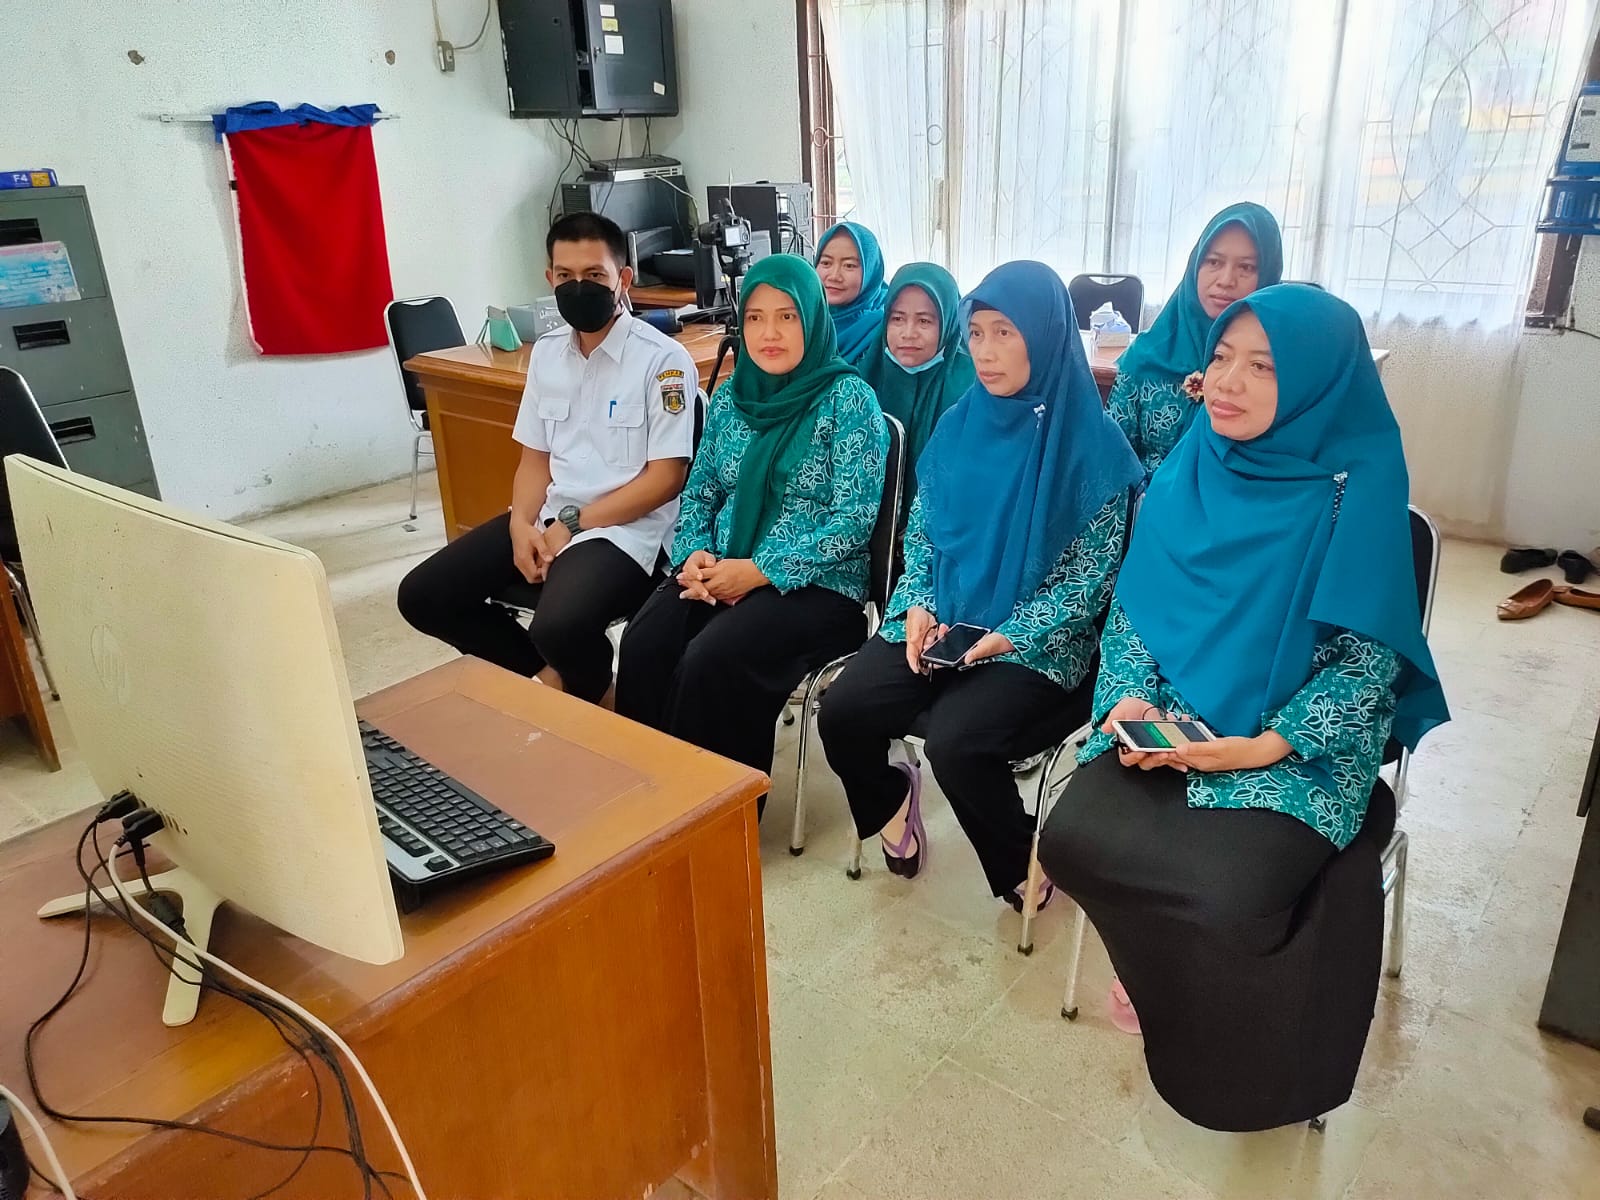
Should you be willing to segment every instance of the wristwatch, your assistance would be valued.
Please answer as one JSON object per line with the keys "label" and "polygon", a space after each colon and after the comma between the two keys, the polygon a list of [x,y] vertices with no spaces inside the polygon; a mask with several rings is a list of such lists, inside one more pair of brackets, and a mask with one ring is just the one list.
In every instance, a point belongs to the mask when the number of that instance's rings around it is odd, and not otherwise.
{"label": "wristwatch", "polygon": [[568,504],[557,513],[557,520],[567,527],[570,533],[575,536],[581,532],[580,519],[580,509],[575,505]]}

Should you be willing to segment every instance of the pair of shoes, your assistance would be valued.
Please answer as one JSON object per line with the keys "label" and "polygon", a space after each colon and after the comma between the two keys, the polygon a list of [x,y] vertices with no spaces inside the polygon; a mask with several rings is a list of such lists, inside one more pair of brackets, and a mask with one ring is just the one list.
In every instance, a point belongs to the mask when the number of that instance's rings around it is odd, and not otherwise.
{"label": "pair of shoes", "polygon": [[919,767],[897,762],[892,764],[907,776],[909,801],[905,831],[897,843],[881,845],[886,867],[891,873],[906,879],[915,878],[927,860],[927,837],[921,809],[921,772]]}
{"label": "pair of shoes", "polygon": [[1500,602],[1497,608],[1497,618],[1503,621],[1523,620],[1533,617],[1554,602],[1570,607],[1600,610],[1600,592],[1557,583],[1547,579],[1541,579],[1527,585]]}
{"label": "pair of shoes", "polygon": [[[1042,878],[1038,895],[1038,901],[1035,912],[1042,912],[1054,897],[1055,885],[1047,878]],[[1025,905],[1025,891],[1027,884],[1026,881],[1004,897],[1008,903],[1018,915],[1023,912]]]}
{"label": "pair of shoes", "polygon": [[1142,1036],[1142,1028],[1137,1014],[1120,980],[1114,978],[1107,999],[1108,1016],[1115,1028],[1122,1032],[1135,1036]]}
{"label": "pair of shoes", "polygon": [[1500,569],[1503,573],[1515,574],[1533,569],[1547,567],[1554,564],[1557,559],[1557,551],[1553,548],[1542,549],[1513,547],[1508,549],[1503,556],[1500,563]]}
{"label": "pair of shoes", "polygon": [[1568,584],[1576,585],[1584,583],[1595,570],[1595,564],[1590,557],[1573,550],[1565,550],[1555,558],[1555,565],[1561,568]]}

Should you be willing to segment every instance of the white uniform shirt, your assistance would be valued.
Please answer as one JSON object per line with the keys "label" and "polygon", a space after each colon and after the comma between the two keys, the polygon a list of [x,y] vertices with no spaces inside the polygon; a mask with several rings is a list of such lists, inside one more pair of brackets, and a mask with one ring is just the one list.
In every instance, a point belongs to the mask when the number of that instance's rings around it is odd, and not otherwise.
{"label": "white uniform shirt", "polygon": [[[581,508],[634,480],[650,460],[692,457],[697,371],[688,350],[644,322],[624,313],[587,360],[578,348],[576,331],[562,330],[539,338],[530,354],[528,376],[512,436],[523,446],[549,453],[552,481],[539,522],[553,520],[568,503]],[[676,520],[679,504],[677,497],[630,524],[583,530],[569,544],[604,537],[652,573]]]}

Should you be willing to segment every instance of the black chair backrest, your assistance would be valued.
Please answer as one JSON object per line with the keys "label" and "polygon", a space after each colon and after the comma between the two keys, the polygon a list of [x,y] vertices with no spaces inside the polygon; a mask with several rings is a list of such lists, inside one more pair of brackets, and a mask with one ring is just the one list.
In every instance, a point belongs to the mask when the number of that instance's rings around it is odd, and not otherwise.
{"label": "black chair backrest", "polygon": [[385,309],[385,319],[390,341],[403,382],[409,406],[413,411],[426,411],[426,404],[423,389],[414,374],[404,369],[403,364],[413,356],[435,350],[465,345],[466,341],[453,306],[447,297],[433,296],[392,301]]}
{"label": "black chair backrest", "polygon": [[901,526],[900,513],[904,504],[905,458],[905,434],[899,420],[886,414],[884,418],[888,427],[889,441],[882,498],[869,545],[870,566],[868,600],[877,606],[879,618],[885,613],[897,579],[898,543]]}
{"label": "black chair backrest", "polygon": [[709,398],[704,389],[698,389],[695,396],[694,405],[694,424],[692,436],[691,460],[697,454],[704,432],[708,415]]}
{"label": "black chair backrest", "polygon": [[1125,274],[1101,275],[1082,274],[1073,278],[1067,286],[1080,329],[1089,330],[1091,313],[1109,300],[1114,309],[1125,317],[1134,333],[1141,330],[1144,293],[1144,286],[1139,277]]}
{"label": "black chair backrest", "polygon": [[[25,379],[13,369],[0,366],[0,459],[13,454],[22,454],[62,468],[67,465],[59,446]],[[13,563],[19,560],[14,518],[4,471],[0,468],[0,558]]]}
{"label": "black chair backrest", "polygon": [[1413,505],[1409,509],[1413,564],[1423,634],[1428,635],[1437,581],[1441,544],[1441,537],[1437,527],[1427,513]]}

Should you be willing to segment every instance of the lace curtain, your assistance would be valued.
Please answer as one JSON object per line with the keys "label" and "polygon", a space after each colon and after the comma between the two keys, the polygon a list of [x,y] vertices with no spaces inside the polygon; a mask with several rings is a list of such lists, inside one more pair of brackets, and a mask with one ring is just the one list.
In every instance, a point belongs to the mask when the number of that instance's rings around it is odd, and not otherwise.
{"label": "lace curtain", "polygon": [[1272,208],[1285,228],[1286,278],[1315,279],[1359,308],[1375,343],[1395,350],[1384,378],[1405,430],[1417,501],[1460,530],[1490,534],[1497,521],[1517,385],[1513,361],[1532,258],[1533,224],[1586,42],[1593,0],[1101,0],[819,0],[827,53],[854,216],[880,232],[890,264],[924,258],[946,263],[967,287],[998,261],[1043,258],[1067,276],[1092,269],[1131,272],[1145,280],[1147,306],[1164,302],[1206,217],[1229,202],[1252,198]]}

